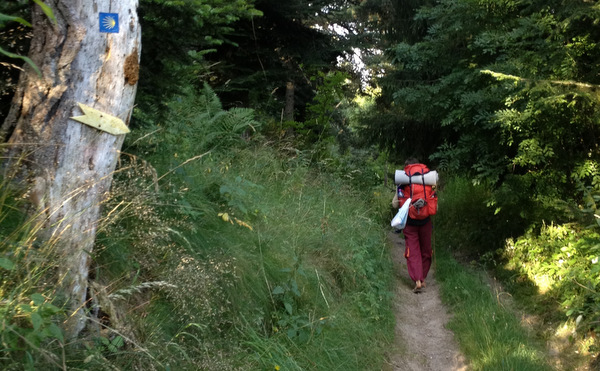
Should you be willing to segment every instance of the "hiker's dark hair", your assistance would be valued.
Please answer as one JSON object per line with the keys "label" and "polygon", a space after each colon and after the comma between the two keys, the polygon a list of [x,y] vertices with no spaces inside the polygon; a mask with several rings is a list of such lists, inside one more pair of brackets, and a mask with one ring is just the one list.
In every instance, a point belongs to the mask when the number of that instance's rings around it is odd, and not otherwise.
{"label": "hiker's dark hair", "polygon": [[407,165],[420,163],[419,162],[419,160],[417,158],[413,157],[408,157],[410,158],[406,159],[405,164],[404,162],[405,166]]}

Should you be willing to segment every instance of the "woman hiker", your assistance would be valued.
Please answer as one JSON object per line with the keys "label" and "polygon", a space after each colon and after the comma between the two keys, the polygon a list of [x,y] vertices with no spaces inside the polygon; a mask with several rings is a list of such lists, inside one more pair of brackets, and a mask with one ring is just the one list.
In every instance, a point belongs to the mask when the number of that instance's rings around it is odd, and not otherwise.
{"label": "woman hiker", "polygon": [[[423,213],[424,218],[417,218],[415,213],[409,213],[406,225],[403,231],[405,239],[405,255],[409,276],[415,283],[414,292],[417,293],[426,286],[425,280],[430,269],[432,261],[432,222],[428,212]],[[399,184],[395,195],[391,205],[395,208],[399,208],[412,196],[412,205],[415,205],[427,208],[427,195],[425,195],[426,200],[416,199],[415,188],[419,187],[424,188],[419,184]],[[404,170],[409,176],[415,174],[423,174],[429,171],[426,165],[422,164],[416,158],[410,158],[406,160]],[[430,198],[434,196],[431,190]],[[437,209],[437,201],[434,208]]]}

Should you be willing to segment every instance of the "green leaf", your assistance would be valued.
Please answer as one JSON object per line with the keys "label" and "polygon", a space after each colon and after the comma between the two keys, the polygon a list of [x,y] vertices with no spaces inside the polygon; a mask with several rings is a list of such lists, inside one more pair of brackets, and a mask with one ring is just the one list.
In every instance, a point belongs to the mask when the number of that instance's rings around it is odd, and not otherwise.
{"label": "green leaf", "polygon": [[285,291],[282,286],[277,286],[273,289],[272,294],[277,295],[284,294],[285,292]]}
{"label": "green leaf", "polygon": [[43,318],[37,312],[33,312],[32,314],[31,312],[31,321],[34,328],[34,330],[38,331],[42,325],[43,323]]}
{"label": "green leaf", "polygon": [[110,340],[108,338],[104,337],[100,337],[99,340],[100,338],[101,343],[108,346],[109,344],[110,346]]}
{"label": "green leaf", "polygon": [[25,61],[27,63],[35,70],[39,77],[41,77],[41,72],[39,69],[32,60],[27,57],[12,53],[7,51],[0,47],[0,54],[3,54],[11,58],[21,59]]}
{"label": "green leaf", "polygon": [[30,331],[30,332],[26,334],[25,339],[31,343],[35,348],[39,348],[42,338],[40,337],[40,333],[35,331]]}
{"label": "green leaf", "polygon": [[42,295],[38,293],[35,293],[31,295],[31,300],[33,301],[34,305],[38,306],[42,305],[45,301],[45,299]]}
{"label": "green leaf", "polygon": [[285,308],[289,315],[291,315],[293,312],[293,308],[291,304],[287,302],[285,303],[284,304]]}
{"label": "green leaf", "polygon": [[0,258],[0,267],[5,269],[8,270],[13,270],[14,268],[14,264],[11,260],[4,258]]}
{"label": "green leaf", "polygon": [[46,16],[52,20],[54,24],[57,24],[57,21],[50,7],[45,4],[40,0],[33,0],[35,3],[41,7]]}
{"label": "green leaf", "polygon": [[44,303],[39,309],[40,313],[41,313],[45,316],[51,316],[62,312],[62,309],[55,306],[55,305],[48,303]]}
{"label": "green leaf", "polygon": [[121,348],[124,344],[124,341],[122,337],[120,336],[118,336],[114,338],[111,343],[117,348]]}
{"label": "green leaf", "polygon": [[51,323],[48,328],[49,333],[55,338],[61,341],[62,342],[64,342],[64,336],[62,331],[55,323]]}
{"label": "green leaf", "polygon": [[25,356],[25,369],[28,370],[35,370],[34,365],[34,361],[32,356],[30,352],[28,351],[26,351]]}
{"label": "green leaf", "polygon": [[294,280],[292,280],[292,292],[293,292],[295,296],[300,297],[301,295],[300,291],[299,291],[297,282]]}
{"label": "green leaf", "polygon": [[33,26],[27,21],[20,17],[11,16],[4,14],[0,13],[0,22],[6,22],[15,21],[20,23],[26,26],[31,27]]}
{"label": "green leaf", "polygon": [[225,195],[223,194],[231,193],[231,189],[230,187],[226,185],[222,185],[219,190],[220,194]]}
{"label": "green leaf", "polygon": [[309,340],[310,336],[310,335],[309,331],[303,330],[299,330],[298,333],[298,340],[301,342],[305,342]]}

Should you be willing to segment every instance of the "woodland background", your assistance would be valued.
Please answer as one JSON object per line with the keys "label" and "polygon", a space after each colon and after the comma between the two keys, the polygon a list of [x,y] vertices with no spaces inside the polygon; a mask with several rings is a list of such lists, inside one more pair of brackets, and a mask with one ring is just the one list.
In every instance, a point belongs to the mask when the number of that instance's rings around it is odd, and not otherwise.
{"label": "woodland background", "polygon": [[[444,299],[456,316],[451,326],[474,369],[598,368],[600,321],[600,186],[599,161],[600,5],[590,1],[464,0],[414,1],[384,0],[349,1],[141,0],[138,8],[142,25],[141,69],[136,106],[109,198],[103,204],[104,214],[93,257],[91,284],[98,293],[94,307],[100,326],[71,343],[61,331],[64,301],[51,282],[57,262],[50,258],[57,247],[36,242],[34,220],[28,215],[26,199],[3,177],[0,207],[0,285],[1,363],[6,369],[202,369],[363,370],[380,369],[393,337],[391,298],[391,264],[385,237],[392,214],[393,174],[407,156],[416,156],[441,173],[439,214],[435,216],[435,242]],[[31,29],[11,16],[27,20],[31,9],[27,1],[3,1],[0,5],[0,118],[6,117],[21,68],[31,68],[21,56],[27,55]],[[538,324],[528,331],[495,299],[482,313],[466,309],[471,331],[462,325],[461,306],[477,297],[495,298],[486,285],[486,273],[495,276],[515,301],[515,310],[536,316]],[[544,364],[545,347],[559,336],[566,339],[552,365]],[[512,321],[518,324],[510,335],[498,336]],[[467,273],[475,282],[457,279]]]}

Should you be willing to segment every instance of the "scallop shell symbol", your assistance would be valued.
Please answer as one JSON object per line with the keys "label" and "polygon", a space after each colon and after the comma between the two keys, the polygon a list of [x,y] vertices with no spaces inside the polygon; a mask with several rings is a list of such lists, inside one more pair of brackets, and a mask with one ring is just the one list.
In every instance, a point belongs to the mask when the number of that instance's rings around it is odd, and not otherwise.
{"label": "scallop shell symbol", "polygon": [[114,17],[112,16],[105,16],[102,21],[102,23],[105,29],[112,30],[116,25],[116,21]]}
{"label": "scallop shell symbol", "polygon": [[119,17],[118,13],[105,13],[99,12],[99,31],[107,33],[119,33]]}

